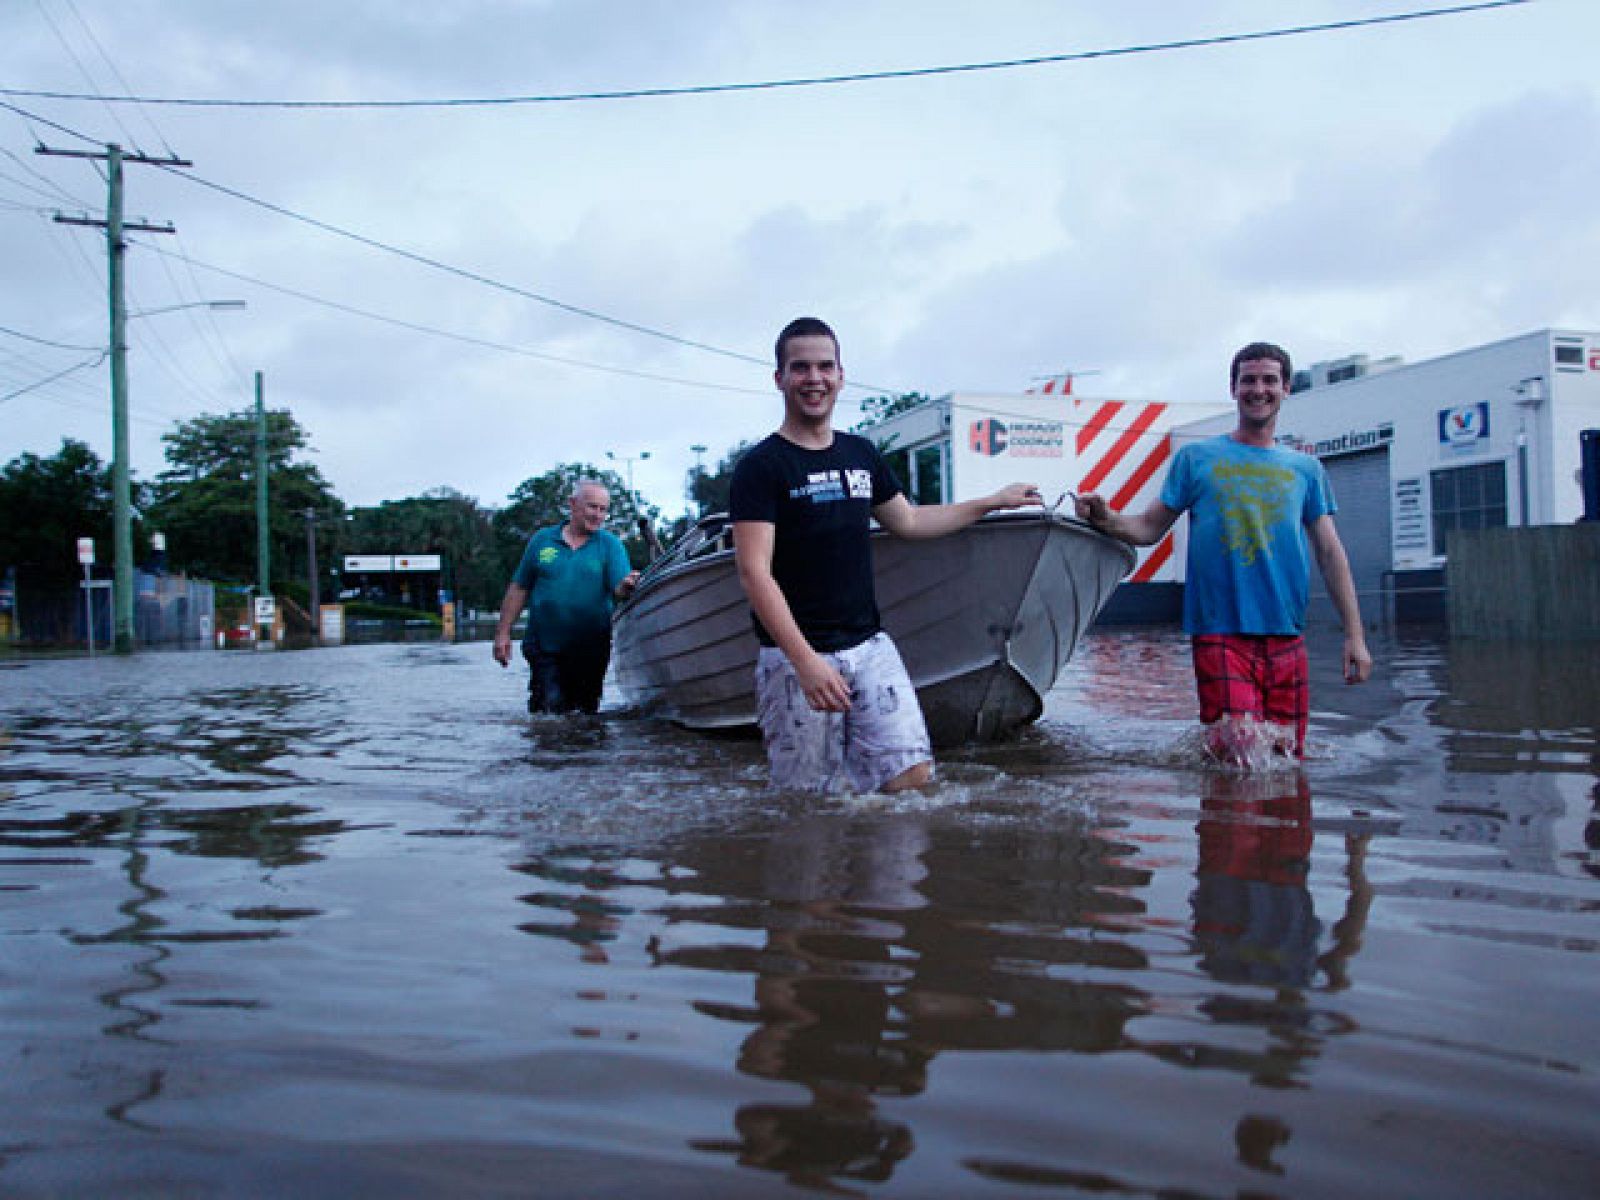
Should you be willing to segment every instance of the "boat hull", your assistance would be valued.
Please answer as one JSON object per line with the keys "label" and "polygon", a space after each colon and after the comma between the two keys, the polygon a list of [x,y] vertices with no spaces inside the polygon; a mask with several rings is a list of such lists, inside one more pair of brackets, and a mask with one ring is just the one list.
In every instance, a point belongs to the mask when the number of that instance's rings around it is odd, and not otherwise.
{"label": "boat hull", "polygon": [[[945,538],[910,542],[878,533],[873,538],[875,587],[883,623],[905,658],[935,746],[1006,738],[1041,714],[1044,696],[1067,665],[1080,639],[1135,559],[1129,547],[1061,516],[1000,514]],[[755,727],[754,664],[758,647],[730,550],[711,542],[707,551],[648,574],[614,619],[613,680],[627,703],[699,730]]]}

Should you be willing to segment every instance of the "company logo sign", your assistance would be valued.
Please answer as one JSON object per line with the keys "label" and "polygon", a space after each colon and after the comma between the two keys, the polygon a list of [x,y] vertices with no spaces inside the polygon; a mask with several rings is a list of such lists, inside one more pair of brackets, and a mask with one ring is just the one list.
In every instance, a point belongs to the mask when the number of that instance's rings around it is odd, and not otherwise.
{"label": "company logo sign", "polygon": [[972,422],[969,428],[969,446],[974,452],[987,456],[996,456],[1007,453],[1014,457],[1063,457],[1065,453],[1065,426],[1063,422],[1040,421],[1015,421],[1007,423],[995,418],[985,418]]}
{"label": "company logo sign", "polygon": [[1489,405],[1486,401],[1438,411],[1440,445],[1450,446],[1470,446],[1489,437],[1490,427]]}
{"label": "company logo sign", "polygon": [[1383,446],[1392,443],[1394,435],[1392,423],[1382,423],[1372,428],[1361,430],[1352,430],[1338,436],[1312,441],[1294,434],[1280,435],[1277,440],[1283,445],[1309,455],[1320,458],[1328,458]]}
{"label": "company logo sign", "polygon": [[985,418],[971,423],[969,434],[969,446],[974,452],[988,456],[995,456],[1004,452],[1007,444],[1007,430],[1004,423],[995,418]]}

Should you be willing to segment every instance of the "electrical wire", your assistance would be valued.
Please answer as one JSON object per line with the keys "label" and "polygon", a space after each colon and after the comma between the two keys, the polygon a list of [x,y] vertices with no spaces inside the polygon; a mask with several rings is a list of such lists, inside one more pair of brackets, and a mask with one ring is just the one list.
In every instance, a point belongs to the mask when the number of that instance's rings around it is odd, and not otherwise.
{"label": "electrical wire", "polygon": [[129,244],[164,257],[184,262],[199,269],[296,299],[384,324],[483,348],[501,351],[560,365],[694,388],[738,394],[768,396],[771,389],[756,389],[671,376],[547,353],[386,315],[214,265],[131,238]]}
{"label": "electrical wire", "polygon": [[46,378],[19,389],[0,396],[1,404],[54,382],[77,371],[99,365],[108,355],[108,351],[100,350],[92,357]]}
{"label": "electrical wire", "polygon": [[86,352],[103,352],[103,347],[86,346],[69,344],[52,341],[35,336],[4,326],[0,326],[0,334],[4,334],[37,344],[53,348]]}
{"label": "electrical wire", "polygon": [[0,94],[24,98],[207,108],[353,110],[515,106],[644,99],[817,87],[1008,70],[1213,47],[1410,22],[1524,5],[1532,0],[1486,0],[1482,2],[1337,21],[1110,48],[917,68],[895,69],[760,81],[522,96],[383,100],[257,100],[86,94],[60,91],[0,88]]}

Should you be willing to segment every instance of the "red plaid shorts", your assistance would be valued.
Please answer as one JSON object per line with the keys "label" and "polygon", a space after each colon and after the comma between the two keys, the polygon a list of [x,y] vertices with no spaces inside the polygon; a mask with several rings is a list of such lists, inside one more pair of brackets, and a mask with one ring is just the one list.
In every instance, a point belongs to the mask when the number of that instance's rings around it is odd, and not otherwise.
{"label": "red plaid shorts", "polygon": [[1192,649],[1200,706],[1200,722],[1209,725],[1227,715],[1247,715],[1295,728],[1296,754],[1303,753],[1309,713],[1308,655],[1302,636],[1213,634],[1193,636]]}

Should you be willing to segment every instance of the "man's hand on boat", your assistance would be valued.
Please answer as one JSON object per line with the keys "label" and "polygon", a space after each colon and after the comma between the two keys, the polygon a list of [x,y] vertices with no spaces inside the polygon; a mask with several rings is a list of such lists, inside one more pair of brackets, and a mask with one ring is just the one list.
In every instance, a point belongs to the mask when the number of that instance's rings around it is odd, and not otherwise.
{"label": "man's hand on boat", "polygon": [[1022,482],[1015,482],[1006,486],[989,498],[989,502],[992,506],[991,511],[997,511],[1044,504],[1044,498],[1037,484]]}
{"label": "man's hand on boat", "polygon": [[1111,512],[1105,499],[1097,493],[1092,492],[1073,496],[1075,515],[1097,529],[1104,527],[1109,521]]}
{"label": "man's hand on boat", "polygon": [[817,711],[844,712],[850,709],[850,687],[839,672],[828,660],[813,652],[806,660],[794,662],[795,674],[810,707]]}

